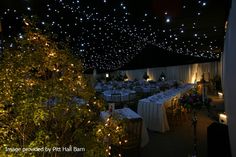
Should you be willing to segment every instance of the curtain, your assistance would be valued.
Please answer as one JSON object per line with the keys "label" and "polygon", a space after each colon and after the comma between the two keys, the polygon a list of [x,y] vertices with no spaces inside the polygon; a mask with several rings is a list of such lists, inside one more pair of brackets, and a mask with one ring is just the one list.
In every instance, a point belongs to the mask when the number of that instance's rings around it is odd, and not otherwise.
{"label": "curtain", "polygon": [[220,75],[220,71],[216,69],[218,69],[219,62],[212,62],[208,63],[204,63],[185,65],[174,66],[164,67],[151,68],[145,69],[129,70],[125,71],[126,75],[127,75],[129,80],[133,80],[135,79],[142,80],[143,78],[144,73],[147,72],[148,75],[151,80],[158,81],[160,76],[162,72],[165,74],[167,80],[180,80],[184,82],[193,83],[194,83],[195,79],[196,81],[200,81],[203,73],[204,75],[206,80],[208,81],[213,78],[217,75]]}
{"label": "curtain", "polygon": [[236,76],[236,43],[236,1],[232,1],[232,7],[231,7],[228,21],[228,25],[225,40],[223,58],[223,86],[224,94],[225,108],[228,118],[228,124],[230,141],[232,154],[232,157],[236,157],[236,128]]}

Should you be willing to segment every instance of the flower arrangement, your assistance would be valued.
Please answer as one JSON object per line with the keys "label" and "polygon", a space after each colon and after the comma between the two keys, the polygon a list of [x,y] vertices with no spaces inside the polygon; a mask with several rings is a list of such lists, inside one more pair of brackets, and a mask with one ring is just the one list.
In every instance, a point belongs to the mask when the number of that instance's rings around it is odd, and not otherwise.
{"label": "flower arrangement", "polygon": [[192,117],[192,123],[194,131],[194,146],[192,156],[196,156],[197,152],[197,135],[196,137],[197,129],[197,110],[199,110],[203,107],[206,107],[209,113],[210,105],[211,101],[212,100],[204,95],[199,94],[195,88],[188,93],[186,93],[180,97],[179,102],[179,103],[181,106],[189,111],[192,111],[193,116]]}
{"label": "flower arrangement", "polygon": [[189,92],[182,95],[179,100],[179,104],[183,107],[189,110],[194,110],[192,109],[198,110],[202,108],[204,106],[208,109],[209,109],[211,101],[211,99],[205,96],[204,97],[200,94],[194,89]]}

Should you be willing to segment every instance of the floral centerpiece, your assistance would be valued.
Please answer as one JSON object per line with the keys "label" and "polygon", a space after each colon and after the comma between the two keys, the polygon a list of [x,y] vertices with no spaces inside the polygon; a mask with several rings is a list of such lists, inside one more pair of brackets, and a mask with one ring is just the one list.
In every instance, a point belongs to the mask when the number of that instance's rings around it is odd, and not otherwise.
{"label": "floral centerpiece", "polygon": [[193,150],[192,157],[196,157],[197,155],[197,138],[196,134],[197,118],[197,110],[199,110],[204,107],[207,108],[208,112],[209,112],[210,107],[211,99],[204,95],[199,94],[196,89],[194,89],[189,92],[185,94],[182,95],[179,100],[179,105],[188,110],[188,111],[192,111],[192,121],[194,137],[194,146]]}
{"label": "floral centerpiece", "polygon": [[211,100],[211,99],[198,93],[197,90],[194,89],[189,92],[184,94],[180,97],[179,102],[180,105],[188,110],[198,110],[202,108],[202,107],[206,107],[209,111]]}

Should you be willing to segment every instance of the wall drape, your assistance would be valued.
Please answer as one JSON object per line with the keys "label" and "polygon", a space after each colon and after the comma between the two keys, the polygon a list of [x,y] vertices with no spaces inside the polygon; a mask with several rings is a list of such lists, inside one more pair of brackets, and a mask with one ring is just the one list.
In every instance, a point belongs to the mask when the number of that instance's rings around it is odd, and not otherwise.
{"label": "wall drape", "polygon": [[212,79],[217,75],[221,75],[219,70],[218,69],[221,65],[221,63],[219,62],[210,62],[208,63],[203,63],[184,65],[174,66],[164,67],[150,68],[146,69],[130,70],[125,71],[125,72],[129,79],[130,80],[138,79],[139,80],[143,79],[142,77],[145,72],[148,74],[150,79],[155,81],[159,81],[158,80],[162,72],[164,73],[168,81],[169,80],[182,80],[183,82],[194,83],[194,81],[198,81],[202,78],[202,74],[204,74],[204,78],[208,81],[211,79]]}
{"label": "wall drape", "polygon": [[236,1],[232,0],[232,5],[231,7],[228,21],[228,25],[225,38],[224,50],[223,57],[223,87],[224,95],[225,107],[228,118],[228,123],[229,133],[231,148],[232,157],[236,157],[236,128],[236,99],[235,101],[236,95],[236,66]]}

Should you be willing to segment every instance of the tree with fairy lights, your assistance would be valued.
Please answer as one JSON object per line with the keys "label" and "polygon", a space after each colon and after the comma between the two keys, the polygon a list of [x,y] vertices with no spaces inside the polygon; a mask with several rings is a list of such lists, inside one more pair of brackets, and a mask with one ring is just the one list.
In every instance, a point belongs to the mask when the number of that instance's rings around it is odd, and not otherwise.
{"label": "tree with fairy lights", "polygon": [[[104,101],[95,97],[95,92],[86,81],[86,79],[83,75],[83,69],[80,60],[72,56],[66,45],[61,43],[59,44],[53,41],[47,36],[43,35],[33,24],[24,20],[26,26],[24,30],[25,32],[23,38],[15,39],[15,46],[9,48],[5,48],[0,64],[0,156],[81,156],[94,156],[94,154],[99,154],[104,157],[111,155],[111,145],[117,145],[121,144],[123,133],[122,126],[118,121],[110,119],[106,122],[99,122],[100,111],[104,109]],[[75,102],[78,98],[82,99],[86,103]],[[112,143],[105,139],[111,139]]]}

